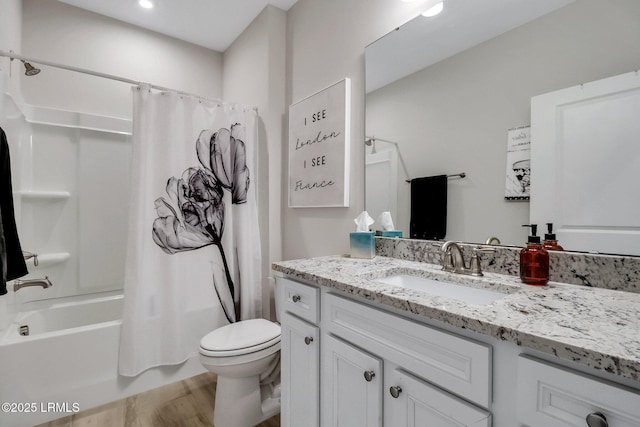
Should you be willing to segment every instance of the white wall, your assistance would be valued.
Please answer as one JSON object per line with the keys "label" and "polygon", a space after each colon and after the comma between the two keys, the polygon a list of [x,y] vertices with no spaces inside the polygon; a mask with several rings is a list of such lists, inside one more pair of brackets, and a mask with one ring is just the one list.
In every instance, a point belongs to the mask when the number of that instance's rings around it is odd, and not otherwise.
{"label": "white wall", "polygon": [[[43,0],[23,0],[22,54],[26,56],[146,82],[211,98],[220,98],[222,94],[222,54],[125,23],[55,1]],[[118,82],[49,67],[41,66],[43,71],[35,77],[23,77],[22,82],[23,98],[30,104],[125,118],[129,118],[131,114],[130,84]],[[22,65],[14,60],[13,71],[23,73]]]}
{"label": "white wall", "polygon": [[409,3],[393,0],[299,0],[287,13],[287,105],[294,103],[347,77],[351,78],[351,119],[350,204],[348,208],[316,208],[292,209],[287,207],[287,140],[283,140],[283,168],[281,175],[283,194],[282,200],[283,242],[283,259],[349,253],[349,232],[356,229],[352,220],[364,209],[364,52],[365,46],[422,12],[425,0]]}
{"label": "white wall", "polygon": [[[21,51],[22,8],[21,0],[4,0],[0,2],[0,50],[7,52],[13,51],[17,52]],[[0,58],[0,70],[4,71],[9,69],[11,62],[9,58]],[[12,79],[11,86],[4,89],[17,93],[19,90],[18,79]]]}
{"label": "white wall", "polygon": [[268,318],[273,291],[267,280],[270,273],[271,262],[282,259],[282,245],[280,220],[281,214],[281,190],[279,177],[282,166],[282,127],[285,110],[285,69],[286,13],[280,9],[268,5],[242,34],[224,53],[223,78],[223,99],[257,107],[259,116],[259,126],[258,171],[251,181],[259,183],[257,192],[263,263],[263,314]]}
{"label": "white wall", "polygon": [[530,100],[532,96],[635,70],[640,67],[640,4],[637,0],[580,0],[556,11],[371,93],[367,97],[367,133],[401,142],[400,148],[413,177],[466,172],[467,178],[450,180],[448,188],[448,215],[446,239],[483,242],[490,236],[498,236],[504,244],[524,245],[529,230],[520,226],[529,222],[529,202],[504,201],[506,163],[507,129],[530,124]]}

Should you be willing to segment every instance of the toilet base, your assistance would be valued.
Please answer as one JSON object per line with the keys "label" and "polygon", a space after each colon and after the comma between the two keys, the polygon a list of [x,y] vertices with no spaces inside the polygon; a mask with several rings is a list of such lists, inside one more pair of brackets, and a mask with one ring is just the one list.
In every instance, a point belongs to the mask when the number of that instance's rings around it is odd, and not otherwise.
{"label": "toilet base", "polygon": [[279,384],[274,387],[267,385],[260,386],[259,376],[254,376],[243,378],[231,378],[218,376],[216,390],[216,397],[213,420],[215,427],[252,427],[280,412]]}

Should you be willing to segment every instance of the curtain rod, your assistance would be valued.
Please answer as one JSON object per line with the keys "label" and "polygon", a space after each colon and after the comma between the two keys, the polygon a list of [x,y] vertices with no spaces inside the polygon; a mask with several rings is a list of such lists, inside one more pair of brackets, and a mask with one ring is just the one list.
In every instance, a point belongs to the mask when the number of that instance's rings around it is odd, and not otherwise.
{"label": "curtain rod", "polygon": [[[33,62],[40,65],[44,65],[66,70],[113,80],[138,86],[146,83],[150,88],[162,91],[174,92],[178,94],[203,99],[208,99],[199,95],[191,93],[139,81],[127,78],[104,73],[67,65],[52,62],[31,57],[24,56],[13,52],[8,52],[0,50],[0,57],[7,57],[11,59],[18,59],[22,61]],[[215,98],[214,102],[224,103],[224,102]],[[255,111],[257,112],[257,107],[250,107]]]}

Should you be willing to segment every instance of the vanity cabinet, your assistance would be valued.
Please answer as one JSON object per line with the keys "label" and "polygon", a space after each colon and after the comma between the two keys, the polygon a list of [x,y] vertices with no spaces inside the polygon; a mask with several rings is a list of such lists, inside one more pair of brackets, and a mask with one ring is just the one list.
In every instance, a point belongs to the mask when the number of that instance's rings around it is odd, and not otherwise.
{"label": "vanity cabinet", "polygon": [[550,356],[489,337],[475,337],[457,328],[441,328],[427,319],[413,318],[383,304],[369,303],[327,287],[308,284],[280,277],[279,298],[282,313],[282,426],[358,427],[363,426],[403,427],[407,426],[540,427],[640,427],[640,389],[635,382],[616,381],[615,376],[554,359]]}
{"label": "vanity cabinet", "polygon": [[319,427],[320,384],[319,380],[320,370],[320,335],[319,328],[316,324],[318,320],[319,289],[283,278],[277,278],[279,303],[282,307],[280,316],[281,326],[281,378],[282,384],[281,407],[281,426],[286,427]]}
{"label": "vanity cabinet", "polygon": [[278,297],[282,312],[282,425],[295,427],[312,425],[357,427],[362,426],[458,426],[491,427],[491,414],[487,409],[491,404],[491,346],[463,338],[335,294],[326,289],[304,284],[278,276]]}
{"label": "vanity cabinet", "polygon": [[640,393],[628,388],[542,361],[537,360],[522,354],[518,359],[518,419],[522,427],[565,427],[569,426],[582,427],[640,427]]}
{"label": "vanity cabinet", "polygon": [[[322,306],[321,396],[322,408],[321,425],[326,426],[437,426],[441,427],[456,426],[487,427],[491,425],[491,414],[480,406],[489,407],[491,398],[491,346],[474,342],[331,293],[323,293]],[[452,391],[472,401],[453,395]]]}

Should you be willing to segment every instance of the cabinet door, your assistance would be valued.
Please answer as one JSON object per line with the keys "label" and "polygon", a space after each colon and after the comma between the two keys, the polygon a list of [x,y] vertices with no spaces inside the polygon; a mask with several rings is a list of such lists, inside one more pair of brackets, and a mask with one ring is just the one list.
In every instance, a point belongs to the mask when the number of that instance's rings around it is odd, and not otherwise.
{"label": "cabinet door", "polygon": [[281,421],[283,427],[292,427],[319,426],[319,329],[285,312],[282,316],[281,355],[282,365],[281,378],[282,382]]}
{"label": "cabinet door", "polygon": [[382,426],[382,386],[383,376],[381,360],[330,335],[323,335],[322,363],[323,381],[322,402],[323,400],[322,426],[337,427]]}
{"label": "cabinet door", "polygon": [[384,401],[385,413],[385,426],[404,427],[460,427],[464,426],[475,427],[491,427],[491,414],[471,404],[417,378],[403,371],[396,369],[387,373]]}

